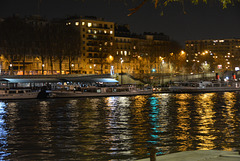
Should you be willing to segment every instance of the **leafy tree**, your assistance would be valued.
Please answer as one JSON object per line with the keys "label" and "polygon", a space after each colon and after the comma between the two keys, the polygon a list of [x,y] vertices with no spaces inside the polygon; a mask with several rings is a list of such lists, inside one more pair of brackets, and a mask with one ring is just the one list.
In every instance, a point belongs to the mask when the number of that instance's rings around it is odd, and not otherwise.
{"label": "leafy tree", "polygon": [[[185,3],[189,1],[186,0],[152,0],[152,1],[154,4],[155,8],[161,7],[165,7],[170,4],[176,2],[174,3],[178,2],[176,3],[181,3],[183,7],[183,12],[186,13],[185,10]],[[230,5],[235,5],[235,4],[240,2],[240,0],[202,0],[203,3],[207,4],[211,2],[216,2],[216,3],[221,5],[223,9],[227,8]],[[136,7],[128,10],[131,12],[131,13],[127,15],[130,16],[139,10],[146,2],[151,1],[149,0],[142,0],[142,2]],[[195,5],[197,5],[201,2],[198,0],[191,0],[191,3]],[[163,12],[162,13],[163,15]]]}
{"label": "leafy tree", "polygon": [[1,23],[0,28],[1,32],[0,41],[0,45],[3,51],[5,51],[3,53],[4,57],[8,60],[11,76],[13,74],[13,70],[17,68],[14,66],[14,62],[18,62],[22,59],[23,69],[23,74],[25,74],[25,56],[30,52],[29,50],[31,46],[31,37],[33,29],[29,24],[25,23],[25,21],[18,17],[14,16],[6,19],[5,20],[5,21]]}

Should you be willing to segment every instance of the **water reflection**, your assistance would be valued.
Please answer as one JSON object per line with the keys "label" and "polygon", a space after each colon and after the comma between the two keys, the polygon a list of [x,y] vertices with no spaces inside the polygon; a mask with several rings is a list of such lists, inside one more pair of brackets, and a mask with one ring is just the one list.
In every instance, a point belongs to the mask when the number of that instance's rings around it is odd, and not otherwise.
{"label": "water reflection", "polygon": [[208,93],[204,94],[155,94],[151,96],[117,97],[72,99],[63,99],[12,101],[0,102],[0,140],[1,144],[0,159],[4,160],[14,160],[17,158],[21,160],[80,160],[94,160],[104,161],[109,160],[113,161],[118,160],[133,160],[149,156],[149,151],[152,147],[156,148],[159,155],[180,151],[203,149],[214,149],[233,150],[239,147],[240,139],[240,128],[239,124],[240,118],[240,94],[236,93]]}
{"label": "water reflection", "polygon": [[4,119],[4,118],[6,114],[5,107],[6,109],[6,104],[4,102],[0,102],[0,145],[3,145],[1,146],[0,155],[0,159],[2,160],[7,156],[11,154],[6,152],[7,150],[8,143],[7,140],[7,132],[8,134],[6,127],[6,123]]}
{"label": "water reflection", "polygon": [[215,146],[214,141],[216,138],[215,134],[214,136],[215,131],[214,126],[215,120],[212,118],[215,117],[215,112],[213,109],[213,104],[214,106],[213,100],[216,95],[216,93],[204,93],[206,94],[201,94],[197,96],[196,97],[196,113],[197,111],[196,119],[198,126],[196,138],[199,142],[197,148],[197,149],[206,150],[215,149]]}
{"label": "water reflection", "polygon": [[189,102],[188,100],[192,99],[192,95],[188,94],[177,94],[176,97],[176,102],[177,106],[176,113],[176,138],[180,144],[178,148],[177,147],[177,151],[185,151],[189,149],[189,147],[192,147],[193,138],[191,137],[190,132],[191,126],[190,115],[191,115],[189,107]]}

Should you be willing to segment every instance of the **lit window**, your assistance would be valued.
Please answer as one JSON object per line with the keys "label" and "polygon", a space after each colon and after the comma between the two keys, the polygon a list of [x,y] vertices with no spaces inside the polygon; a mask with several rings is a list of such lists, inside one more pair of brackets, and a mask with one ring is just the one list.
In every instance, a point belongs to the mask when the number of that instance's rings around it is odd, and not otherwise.
{"label": "lit window", "polygon": [[89,28],[88,33],[91,33],[91,30]]}
{"label": "lit window", "polygon": [[107,32],[105,29],[104,31],[105,35]]}
{"label": "lit window", "polygon": [[82,22],[82,26],[86,25],[85,24],[85,22]]}
{"label": "lit window", "polygon": [[110,42],[110,45],[113,46],[113,42]]}
{"label": "lit window", "polygon": [[127,51],[124,51],[124,55],[126,56],[127,55]]}
{"label": "lit window", "polygon": [[123,55],[123,51],[121,51],[121,55]]}
{"label": "lit window", "polygon": [[97,32],[98,31],[94,30],[94,34],[97,34]]}
{"label": "lit window", "polygon": [[92,23],[89,22],[87,26],[90,27],[92,27]]}
{"label": "lit window", "polygon": [[110,34],[113,34],[113,31],[110,31]]}
{"label": "lit window", "polygon": [[107,46],[107,42],[105,42],[104,45]]}
{"label": "lit window", "polygon": [[79,24],[79,22],[75,22],[75,25],[78,26]]}
{"label": "lit window", "polygon": [[116,53],[118,56],[118,51]]}
{"label": "lit window", "polygon": [[92,69],[92,66],[90,64],[90,69]]}

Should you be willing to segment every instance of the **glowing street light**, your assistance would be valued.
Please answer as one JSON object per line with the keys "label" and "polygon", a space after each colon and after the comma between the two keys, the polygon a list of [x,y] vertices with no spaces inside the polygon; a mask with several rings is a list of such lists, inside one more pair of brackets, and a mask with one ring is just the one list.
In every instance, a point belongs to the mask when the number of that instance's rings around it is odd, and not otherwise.
{"label": "glowing street light", "polygon": [[120,57],[121,67],[121,86],[123,82],[122,79],[122,63],[125,61],[121,58]]}

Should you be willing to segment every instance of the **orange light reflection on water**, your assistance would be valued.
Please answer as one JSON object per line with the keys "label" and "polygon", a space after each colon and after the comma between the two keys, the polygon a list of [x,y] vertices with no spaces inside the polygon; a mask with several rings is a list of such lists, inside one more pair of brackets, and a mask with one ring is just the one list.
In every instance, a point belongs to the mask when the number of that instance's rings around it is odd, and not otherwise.
{"label": "orange light reflection on water", "polygon": [[181,145],[178,147],[178,151],[185,151],[190,147],[192,146],[192,139],[189,132],[190,128],[190,112],[188,108],[189,102],[186,100],[192,98],[192,95],[188,94],[177,94],[176,97],[177,101],[176,102],[179,106],[177,109],[177,118],[176,127],[178,132],[176,136],[176,138]]}
{"label": "orange light reflection on water", "polygon": [[198,124],[198,126],[199,128],[197,132],[196,138],[199,142],[197,149],[204,150],[208,150],[213,149],[216,147],[214,141],[217,138],[215,137],[217,136],[213,135],[215,131],[214,126],[215,121],[214,119],[215,115],[215,111],[213,109],[213,104],[214,106],[213,99],[216,95],[216,93],[205,93],[196,96],[196,111],[198,115],[197,118],[199,126]]}
{"label": "orange light reflection on water", "polygon": [[226,123],[226,125],[222,132],[225,136],[224,135],[224,140],[225,144],[223,144],[223,149],[228,151],[232,151],[233,149],[228,147],[232,146],[229,144],[232,142],[234,142],[233,135],[237,134],[236,133],[236,126],[238,126],[238,124],[235,119],[236,117],[236,109],[232,108],[235,106],[236,102],[236,93],[230,92],[225,92],[223,96],[224,101],[226,105],[224,108],[225,112],[223,111],[222,115],[225,123]]}

